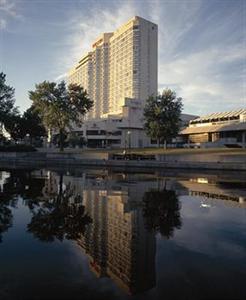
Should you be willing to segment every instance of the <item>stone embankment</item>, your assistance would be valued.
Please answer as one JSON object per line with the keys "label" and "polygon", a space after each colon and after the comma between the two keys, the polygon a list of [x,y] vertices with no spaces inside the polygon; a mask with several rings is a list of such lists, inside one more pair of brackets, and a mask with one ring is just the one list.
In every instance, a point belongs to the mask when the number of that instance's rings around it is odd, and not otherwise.
{"label": "stone embankment", "polygon": [[42,152],[20,153],[6,153],[4,152],[0,153],[0,166],[13,166],[17,165],[34,167],[63,166],[88,166],[99,167],[148,168],[159,168],[168,169],[172,168],[181,169],[219,170],[246,171],[246,153],[242,155],[216,154],[207,153],[199,154],[187,154],[169,155],[159,154],[155,155],[155,160],[124,160],[112,159],[111,154],[100,152],[88,152],[84,153],[76,153]]}

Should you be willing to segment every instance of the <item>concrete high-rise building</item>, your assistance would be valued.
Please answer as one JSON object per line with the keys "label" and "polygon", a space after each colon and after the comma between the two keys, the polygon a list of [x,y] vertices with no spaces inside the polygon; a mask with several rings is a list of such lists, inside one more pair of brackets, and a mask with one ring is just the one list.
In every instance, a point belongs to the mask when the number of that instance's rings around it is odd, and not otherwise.
{"label": "concrete high-rise building", "polygon": [[[103,148],[108,147],[123,148],[148,147],[157,146],[157,142],[150,139],[145,133],[143,123],[143,110],[145,103],[149,96],[153,95],[157,95],[158,87],[158,82],[157,78],[158,70],[158,26],[155,24],[140,17],[136,16],[113,32],[104,33],[93,43],[92,48],[69,73],[68,79],[69,83],[75,83],[79,84],[85,88],[94,104],[93,108],[86,116],[81,127],[72,129],[75,133],[83,139],[88,147],[96,147]],[[192,116],[186,116],[189,120],[195,118]]]}
{"label": "concrete high-rise building", "polygon": [[158,29],[157,25],[142,18],[136,16],[112,33],[104,33],[92,44],[92,50],[85,55],[74,68],[70,71],[68,79],[69,83],[77,83],[84,87],[87,91],[90,97],[94,102],[94,107],[87,117],[88,120],[101,118],[105,118],[109,115],[117,115],[122,113],[122,108],[125,104],[125,99],[138,99],[143,104],[150,95],[157,94],[157,57]]}

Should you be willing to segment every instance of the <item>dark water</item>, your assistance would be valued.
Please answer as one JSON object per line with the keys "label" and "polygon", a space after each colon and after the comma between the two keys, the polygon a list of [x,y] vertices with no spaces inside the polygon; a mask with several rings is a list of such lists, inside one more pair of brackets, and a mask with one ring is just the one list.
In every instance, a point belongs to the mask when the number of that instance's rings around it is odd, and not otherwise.
{"label": "dark water", "polygon": [[0,170],[0,299],[119,299],[246,299],[246,174],[220,174],[150,173],[128,173],[120,171],[94,170],[53,171],[49,170]]}

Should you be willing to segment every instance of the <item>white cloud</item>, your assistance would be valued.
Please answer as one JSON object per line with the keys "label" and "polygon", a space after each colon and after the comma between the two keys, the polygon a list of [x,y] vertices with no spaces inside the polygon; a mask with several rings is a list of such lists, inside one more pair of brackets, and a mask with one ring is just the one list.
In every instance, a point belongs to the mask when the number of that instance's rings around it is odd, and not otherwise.
{"label": "white cloud", "polygon": [[16,3],[15,1],[11,0],[0,0],[0,30],[6,29],[9,20],[12,19],[23,19],[23,16],[17,12]]}
{"label": "white cloud", "polygon": [[4,19],[0,19],[0,30],[1,30],[5,29],[7,24],[6,25],[6,20]]}
{"label": "white cloud", "polygon": [[[185,1],[180,3],[181,5],[176,6],[169,3],[169,9],[164,9],[163,3],[158,7],[159,17],[159,70],[158,74],[159,78],[159,90],[168,87],[175,89],[180,96],[184,98],[184,109],[186,112],[202,114],[209,112],[233,109],[246,106],[246,43],[245,38],[240,40],[240,35],[245,34],[246,29],[240,22],[240,14],[235,10],[229,13],[219,16],[218,7],[213,10],[204,7],[201,1],[193,2]],[[238,22],[241,25],[235,29],[234,25]],[[241,14],[245,17],[246,10]]]}
{"label": "white cloud", "polygon": [[230,69],[230,65],[242,61],[246,56],[246,50],[239,45],[235,45],[223,49],[219,47],[210,48],[200,52],[190,54],[181,58],[178,58],[170,62],[164,62],[159,64],[159,82],[160,88],[176,85],[179,89],[179,94],[184,98],[185,108],[191,111],[195,109],[198,113],[203,114],[205,109],[206,111],[223,110],[223,106],[226,110],[245,106],[246,101],[242,94],[243,84],[246,78],[242,78],[240,71],[238,68],[234,71]]}
{"label": "white cloud", "polygon": [[59,75],[54,79],[56,82],[63,80],[66,80],[67,76],[67,73],[64,73]]}
{"label": "white cloud", "polygon": [[84,54],[91,49],[91,45],[102,32],[113,31],[134,15],[138,15],[157,23],[159,30],[159,89],[168,86],[176,90],[179,95],[184,98],[184,110],[191,113],[200,114],[216,110],[226,110],[241,107],[246,105],[245,95],[246,91],[245,83],[246,55],[242,42],[236,40],[245,29],[238,27],[236,31],[233,27],[237,17],[237,10],[226,12],[220,15],[220,7],[216,7],[213,11],[205,1],[169,1],[158,0],[154,1],[119,1],[112,8],[113,2],[106,2],[103,8],[93,1],[86,13],[81,9],[68,14],[68,21],[64,24],[65,37],[58,46],[59,54],[55,54],[56,67],[55,75],[67,72],[80,58]]}
{"label": "white cloud", "polygon": [[100,7],[93,7],[93,9],[88,11],[85,16],[84,11],[78,12],[80,11],[73,12],[70,14],[69,19],[66,25],[67,29],[66,28],[67,33],[64,40],[61,43],[66,53],[62,53],[58,56],[56,60],[58,65],[59,73],[66,68],[66,70],[70,69],[81,57],[84,54],[91,49],[91,45],[97,38],[101,33],[113,31],[125,22],[130,18],[134,16],[135,7],[132,1],[124,1],[120,6],[119,4],[117,10],[112,10],[107,9],[101,10]]}

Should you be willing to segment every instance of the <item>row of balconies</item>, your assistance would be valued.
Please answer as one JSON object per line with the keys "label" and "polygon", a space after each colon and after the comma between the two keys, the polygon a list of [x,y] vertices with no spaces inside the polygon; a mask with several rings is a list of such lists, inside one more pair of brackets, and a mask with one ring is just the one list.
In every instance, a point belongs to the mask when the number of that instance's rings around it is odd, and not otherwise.
{"label": "row of balconies", "polygon": [[140,34],[140,32],[139,31],[135,31],[133,34],[133,30],[132,32],[125,36],[120,36],[116,39],[110,43],[110,48],[116,47],[120,44],[123,44],[128,43],[135,39],[139,38]]}
{"label": "row of balconies", "polygon": [[115,46],[110,48],[109,51],[112,52],[117,52],[122,50],[122,47],[126,47],[131,48],[137,44],[139,43],[139,39],[135,40],[137,39],[132,38],[127,41],[123,43],[120,43]]}
{"label": "row of balconies", "polygon": [[129,86],[131,87],[127,86],[127,90],[128,92],[126,93],[125,91],[126,87],[125,86],[121,86],[123,87],[120,87],[116,89],[109,89],[109,95],[113,98],[122,98],[120,97],[124,98],[126,94],[130,94],[134,94],[139,93],[139,86],[133,86],[135,87]]}
{"label": "row of balconies", "polygon": [[128,70],[132,68],[138,68],[140,64],[139,57],[137,56],[133,58],[135,59],[130,59],[129,57],[125,58],[119,58],[117,61],[116,59],[109,62],[110,63],[105,63],[105,62],[96,64],[96,68],[94,67],[89,70],[81,70],[74,76],[70,76],[71,79],[77,78],[83,76],[87,77],[86,76],[94,73],[94,71],[98,71],[103,72],[107,74],[111,71],[112,74],[112,72],[116,74],[117,74],[117,72],[125,70]]}
{"label": "row of balconies", "polygon": [[133,44],[134,42],[138,42],[140,40],[140,36],[138,35],[132,35],[134,34],[130,35],[124,40],[118,41],[117,43],[113,44],[111,44],[109,49],[113,49],[114,50],[119,48],[120,46],[125,45]]}
{"label": "row of balconies", "polygon": [[135,65],[139,66],[138,65],[140,64],[140,57],[138,56],[130,58],[119,58],[109,62],[109,69],[122,68],[130,68]]}
{"label": "row of balconies", "polygon": [[109,50],[112,51],[116,51],[121,50],[119,49],[123,46],[121,45],[125,45],[127,46],[132,45],[134,41],[133,36],[130,36],[126,41],[122,42],[118,42],[117,44],[113,45],[110,46]]}
{"label": "row of balconies", "polygon": [[118,82],[118,85],[117,83],[113,85],[112,83],[108,88],[110,92],[111,91],[113,93],[119,93],[117,92],[121,91],[127,87],[128,88],[134,90],[140,88],[141,85],[140,82],[134,82],[133,84],[132,80],[130,83],[129,81],[125,83]]}
{"label": "row of balconies", "polygon": [[118,78],[113,79],[113,78],[110,79],[109,88],[114,89],[118,86],[121,85],[125,87],[126,86],[132,86],[133,84],[133,78],[131,77],[129,78],[124,78],[116,79]]}
{"label": "row of balconies", "polygon": [[113,42],[110,42],[110,45],[114,45],[120,42],[123,38],[125,39],[129,36],[133,36],[133,32],[132,28],[130,29],[129,29],[124,32],[116,38],[111,41]]}

